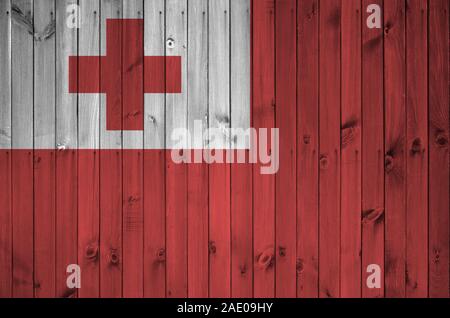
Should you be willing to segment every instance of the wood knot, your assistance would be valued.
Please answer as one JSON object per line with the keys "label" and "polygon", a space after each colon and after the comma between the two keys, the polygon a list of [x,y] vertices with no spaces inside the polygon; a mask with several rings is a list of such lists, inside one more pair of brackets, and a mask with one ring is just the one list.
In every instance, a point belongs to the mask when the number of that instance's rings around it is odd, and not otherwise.
{"label": "wood knot", "polygon": [[348,146],[353,143],[358,133],[358,129],[355,125],[357,124],[355,123],[350,123],[342,128],[341,133],[341,147],[344,148]]}
{"label": "wood knot", "polygon": [[414,138],[411,148],[411,154],[413,155],[420,154],[423,150],[422,142],[420,138],[416,138],[415,140]]}
{"label": "wood knot", "polygon": [[34,283],[34,288],[36,289],[40,289],[41,287],[40,281],[39,283],[38,281]]}
{"label": "wood knot", "polygon": [[320,167],[323,171],[324,170],[328,169],[329,163],[328,157],[326,155],[322,155],[320,158]]}
{"label": "wood knot", "polygon": [[296,262],[296,270],[297,274],[299,274],[303,272],[304,268],[304,263],[303,259],[299,258],[298,258]]}
{"label": "wood knot", "polygon": [[394,158],[390,155],[386,155],[385,158],[385,171],[388,173],[392,171],[394,167]]}
{"label": "wood knot", "polygon": [[268,269],[273,266],[274,258],[273,248],[268,248],[258,255],[256,260],[257,262],[257,266],[260,268],[264,269]]}
{"label": "wood knot", "polygon": [[436,264],[440,263],[440,250],[438,249],[434,249],[433,253],[434,251],[434,254],[433,263]]}
{"label": "wood knot", "polygon": [[240,264],[239,268],[241,276],[244,276],[247,272],[247,265],[245,264],[241,265]]}
{"label": "wood knot", "polygon": [[214,241],[210,241],[209,244],[209,253],[211,254],[215,254],[217,250],[216,247],[215,243]]}
{"label": "wood knot", "polygon": [[90,244],[86,247],[85,254],[86,259],[93,261],[94,261],[97,259],[98,255],[98,250],[99,252],[98,245],[96,244]]}
{"label": "wood knot", "polygon": [[384,209],[382,208],[376,208],[374,209],[370,209],[362,212],[362,223],[365,224],[376,223],[379,221],[383,220],[384,214]]}
{"label": "wood knot", "polygon": [[286,255],[286,249],[285,247],[279,246],[278,249],[278,253],[280,257],[285,257]]}
{"label": "wood knot", "polygon": [[42,158],[40,156],[36,156],[34,160],[34,164],[39,164],[41,162]]}
{"label": "wood knot", "polygon": [[111,264],[114,265],[118,265],[119,263],[119,256],[117,250],[113,249],[110,250],[109,259]]}
{"label": "wood knot", "polygon": [[131,205],[135,204],[135,203],[140,201],[140,198],[139,197],[131,196],[128,199],[128,204]]}
{"label": "wood knot", "polygon": [[311,136],[309,135],[305,135],[304,134],[303,139],[304,144],[310,144],[311,140]]}
{"label": "wood knot", "polygon": [[441,132],[436,135],[435,141],[439,148],[444,148],[448,146],[448,137],[443,133]]}
{"label": "wood knot", "polygon": [[160,248],[157,252],[157,261],[161,263],[165,262],[166,258],[166,250],[164,248]]}

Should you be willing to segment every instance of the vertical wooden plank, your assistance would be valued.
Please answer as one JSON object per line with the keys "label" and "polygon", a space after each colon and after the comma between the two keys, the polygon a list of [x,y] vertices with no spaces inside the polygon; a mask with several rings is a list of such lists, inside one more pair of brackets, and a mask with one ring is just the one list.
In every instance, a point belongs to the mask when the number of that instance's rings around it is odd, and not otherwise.
{"label": "vertical wooden plank", "polygon": [[429,279],[429,297],[449,297],[449,196],[449,183],[450,179],[449,172],[449,92],[448,88],[449,78],[449,2],[445,0],[434,0],[429,2],[428,33],[429,39],[428,56],[429,74],[429,183],[429,249],[428,253]]}
{"label": "vertical wooden plank", "polygon": [[[165,104],[165,94],[145,94],[144,137],[144,166],[144,297],[165,297],[165,274],[166,268],[165,253],[165,151],[161,150],[165,145],[165,118],[164,114]],[[145,20],[144,31],[144,51],[146,56],[165,56],[165,17],[163,0],[149,2],[144,4],[144,16]],[[144,71],[147,71],[144,64]]]}
{"label": "vertical wooden plank", "polygon": [[77,201],[78,195],[77,190],[78,168],[77,158],[78,138],[78,101],[77,94],[69,94],[68,84],[69,76],[68,57],[78,55],[78,29],[67,27],[67,7],[79,3],[75,0],[56,1],[56,145],[58,149],[56,156],[56,280],[56,291],[57,297],[68,297],[77,295],[76,289],[68,289],[66,283],[67,276],[66,269],[69,264],[78,264],[77,255]]}
{"label": "vertical wooden plank", "polygon": [[297,129],[297,247],[297,297],[318,297],[318,203],[318,157],[319,137],[318,132],[319,124],[318,120],[319,76],[319,0],[306,0],[298,2],[298,49],[297,66],[298,70]]}
{"label": "vertical wooden plank", "polygon": [[405,297],[406,225],[406,146],[406,119],[405,96],[406,92],[405,73],[405,10],[404,1],[385,1],[384,5],[385,25],[384,39],[385,47],[384,65],[385,106],[386,111],[385,120],[385,173],[386,178],[385,185],[386,215],[385,242],[385,281],[385,297]]}
{"label": "vertical wooden plank", "polygon": [[[123,258],[123,297],[143,297],[143,229],[144,225],[143,200],[143,131],[137,131],[132,134],[124,133],[123,140]],[[122,87],[122,126],[124,130],[134,127],[143,127],[143,115],[138,108],[139,103],[143,105],[143,79],[144,25],[142,20],[137,23],[129,20],[122,25],[122,72],[123,76]],[[143,0],[133,0],[123,2],[123,19],[139,19],[143,18]]]}
{"label": "vertical wooden plank", "polygon": [[[252,202],[252,165],[239,163],[231,165],[231,297],[253,297],[253,259]],[[230,25],[231,67],[230,80],[231,94],[230,98],[231,118],[231,128],[246,130],[250,125],[250,112],[251,54],[250,49],[251,45],[250,8],[251,0],[242,0],[240,1],[230,1],[231,20]],[[249,152],[245,150],[248,146],[242,138],[231,135],[231,147],[235,154],[244,153],[248,156]]]}
{"label": "vertical wooden plank", "polygon": [[382,284],[381,289],[367,287],[367,278],[370,273],[366,273],[368,266],[374,264],[378,265],[384,274],[384,147],[383,123],[384,125],[383,99],[383,29],[371,28],[367,27],[367,20],[372,12],[367,13],[367,9],[370,4],[375,4],[382,8],[383,1],[363,0],[362,5],[362,103],[362,199],[361,205],[362,233],[362,275],[361,280],[362,296],[366,298],[373,297],[382,297],[384,293],[384,279],[380,279]]}
{"label": "vertical wooden plank", "polygon": [[295,0],[275,0],[276,26],[275,30],[276,46],[276,127],[280,129],[279,162],[280,167],[276,177],[276,289],[276,297],[296,297],[296,291],[296,183],[296,101],[297,96],[296,87],[297,73],[296,58],[297,54],[296,39],[297,8]]}
{"label": "vertical wooden plank", "polygon": [[340,54],[340,40],[341,0],[322,1],[320,8],[320,44],[319,63],[320,67],[319,74],[320,103],[319,107],[320,135],[320,145],[319,198],[320,202],[319,209],[319,293],[320,297],[339,297],[340,293],[339,275],[340,271],[340,161],[340,99],[340,71],[341,67]]}
{"label": "vertical wooden plank", "polygon": [[[171,297],[187,297],[187,285],[187,169],[185,164],[176,164],[171,157],[171,151],[167,151],[166,156],[166,246],[167,252],[166,275],[166,296]],[[181,56],[182,70],[182,94],[166,94],[166,149],[171,149],[175,147],[176,141],[171,139],[172,132],[177,128],[187,129],[187,15],[187,0],[166,0],[166,56]],[[166,65],[167,79],[171,69]],[[186,149],[187,145],[177,145]],[[179,149],[182,153],[184,149]]]}
{"label": "vertical wooden plank", "polygon": [[12,297],[12,233],[11,170],[11,102],[11,6],[9,1],[4,1],[0,3],[0,44],[0,78],[0,161],[0,247],[0,269],[0,298]]}
{"label": "vertical wooden plank", "polygon": [[[220,297],[230,297],[231,268],[230,233],[230,165],[223,163],[212,163],[209,168],[209,206],[210,212],[209,216],[210,274],[210,296],[215,298]],[[230,127],[230,23],[230,8],[228,0],[218,0],[209,3],[209,58],[209,128],[226,129]],[[216,136],[215,140],[207,140],[212,153],[217,152],[224,156],[224,149],[228,149],[230,144],[229,137],[225,132],[222,137]]]}
{"label": "vertical wooden plank", "polygon": [[[106,95],[100,95],[100,102],[100,186],[100,297],[113,298],[122,296],[122,192],[122,131],[107,131],[106,104]],[[100,29],[101,33],[100,44],[101,55],[105,56],[107,52],[107,41],[113,41],[121,44],[121,32],[111,37],[107,37],[107,19],[118,19],[122,17],[122,0],[101,0],[101,22]],[[115,91],[122,91],[122,77],[121,66],[114,70],[105,69],[101,59],[101,77],[102,85],[104,78],[109,79]],[[110,52],[111,59],[115,60],[117,64],[122,65],[121,50],[114,53]],[[114,101],[114,108],[122,114],[122,98]],[[120,121],[119,127],[123,126]]]}
{"label": "vertical wooden plank", "polygon": [[[253,1],[252,8],[252,61],[253,65],[252,76],[252,126],[257,129],[275,127],[274,107],[275,103],[275,14],[275,5],[273,0],[265,0],[261,1]],[[274,250],[275,238],[275,175],[262,175],[260,171],[261,165],[255,164],[253,172],[253,200],[254,260],[254,297],[260,298],[265,297],[274,297],[275,291]]]}
{"label": "vertical wooden plank", "polygon": [[13,297],[34,297],[33,281],[33,201],[33,125],[29,124],[33,122],[33,34],[33,4],[31,0],[18,0],[11,2],[12,10],[12,114],[12,147],[18,150],[13,153],[12,160],[12,213],[13,235]]}
{"label": "vertical wooden plank", "polygon": [[427,17],[428,12],[427,0],[406,0],[406,64],[407,84],[406,88],[407,140],[407,192],[406,209],[407,213],[406,236],[406,297],[428,297],[428,158],[428,71],[427,67],[428,57],[427,47],[428,43],[427,34],[428,30]]}
{"label": "vertical wooden plank", "polygon": [[56,143],[55,110],[55,34],[55,11],[54,0],[34,2],[34,23],[36,34],[34,48],[34,143],[35,150],[34,157],[34,242],[35,297],[55,297],[55,264],[56,258],[55,251],[55,205],[56,201],[55,172],[56,165],[54,148]]}
{"label": "vertical wooden plank", "polygon": [[341,297],[352,298],[361,297],[361,175],[361,0],[356,0],[342,1],[342,17],[341,30],[342,42],[341,107],[341,237]]}
{"label": "vertical wooden plank", "polygon": [[[194,141],[192,148],[194,153],[202,152],[205,145],[203,134],[195,135],[195,125],[199,123],[204,125],[203,129],[207,129],[208,103],[208,5],[208,0],[189,0],[188,5],[188,36],[189,40],[188,61],[188,121],[188,128]],[[188,266],[188,297],[208,297],[209,270],[208,255],[208,167],[206,163],[188,165]]]}
{"label": "vertical wooden plank", "polygon": [[[99,251],[99,174],[99,155],[97,151],[100,143],[99,136],[100,119],[99,114],[100,110],[99,99],[100,94],[92,93],[88,94],[79,94],[79,108],[78,112],[79,116],[78,127],[79,134],[78,171],[78,258],[83,278],[82,287],[79,291],[79,297],[99,297],[99,263],[98,259]],[[100,56],[100,4],[98,0],[79,0],[83,25],[79,31],[79,44],[78,53],[80,57],[87,56]],[[86,63],[79,63],[78,74],[80,83],[87,78],[91,77],[96,86],[94,91],[100,91],[100,78],[96,74],[100,74],[100,57],[95,65],[88,68]]]}

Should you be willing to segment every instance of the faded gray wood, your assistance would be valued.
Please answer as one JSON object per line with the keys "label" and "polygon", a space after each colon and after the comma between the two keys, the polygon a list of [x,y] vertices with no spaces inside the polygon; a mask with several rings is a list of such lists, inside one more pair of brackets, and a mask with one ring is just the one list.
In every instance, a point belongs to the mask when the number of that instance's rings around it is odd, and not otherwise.
{"label": "faded gray wood", "polygon": [[56,143],[55,100],[55,90],[56,86],[55,79],[55,29],[56,20],[55,9],[53,0],[42,0],[35,3],[34,10],[35,41],[34,42],[34,145],[35,149],[54,149]]}
{"label": "faded gray wood", "polygon": [[[100,94],[78,94],[78,147],[82,149],[98,149],[100,142],[99,128],[100,124],[99,116],[100,106]],[[79,35],[78,52],[79,56],[100,56],[100,9],[98,0],[79,0],[81,15],[83,18],[83,24],[79,30]],[[92,72],[100,72],[100,68]],[[90,75],[85,73],[80,76]]]}
{"label": "faded gray wood", "polygon": [[176,148],[187,148],[187,143],[181,144],[176,140],[172,140],[171,136],[174,129],[178,128],[187,129],[187,49],[188,45],[187,40],[187,0],[166,0],[166,56],[181,56],[182,70],[182,94],[166,94],[166,145],[168,149]]}
{"label": "faded gray wood", "polygon": [[[144,137],[143,131],[123,131],[123,149],[143,149],[143,145]],[[143,0],[125,0],[123,3],[123,19],[132,18],[143,18],[143,14],[144,10],[143,5]],[[124,45],[123,50],[127,49]]]}
{"label": "faded gray wood", "polygon": [[11,18],[11,9],[9,1],[0,1],[0,149],[11,148]]}
{"label": "faded gray wood", "polygon": [[33,149],[33,34],[33,6],[31,0],[14,0],[12,3],[12,147],[16,149]]}
{"label": "faded gray wood", "polygon": [[[106,56],[107,52],[107,45],[106,41],[107,37],[107,28],[106,30],[107,19],[118,19],[122,18],[122,0],[101,0],[101,24],[100,31],[101,35],[100,40],[100,51],[102,56]],[[106,115],[106,102],[107,97],[106,94],[100,94],[100,143],[101,149],[122,149],[122,131],[107,131],[106,122],[107,122]]]}
{"label": "faded gray wood", "polygon": [[[165,56],[165,23],[164,0],[153,0],[145,2],[144,11],[145,28],[144,31],[144,56]],[[144,99],[145,110],[144,121],[144,143],[145,149],[165,149],[165,94],[145,94]]]}
{"label": "faded gray wood", "polygon": [[209,2],[209,76],[209,128],[219,128],[223,133],[215,139],[210,137],[209,144],[209,148],[220,149],[229,149],[230,141],[227,131],[230,126],[230,9],[228,0],[215,0]]}
{"label": "faded gray wood", "polygon": [[[203,138],[203,134],[208,127],[208,33],[208,0],[190,0],[188,3],[189,23],[188,28],[189,32],[188,69],[188,82],[187,86],[188,92],[188,126],[190,135],[193,140],[190,140],[192,149],[201,149],[206,148],[206,139]],[[194,125],[196,121],[201,122],[203,127],[202,135],[195,134]]]}
{"label": "faded gray wood", "polygon": [[75,28],[69,28],[66,23],[70,13],[66,11],[69,5],[77,4],[77,0],[58,0],[56,3],[56,94],[56,138],[57,148],[62,149],[76,149],[78,146],[78,116],[77,103],[78,101],[77,94],[69,94],[68,83],[69,83],[68,56],[76,56],[78,52],[77,42],[78,40],[78,30]]}
{"label": "faded gray wood", "polygon": [[[231,127],[234,129],[246,129],[250,127],[250,50],[251,41],[250,14],[250,0],[240,0],[238,1],[231,1],[231,27],[230,31],[231,37]],[[250,145],[243,135],[231,136],[231,147],[234,149],[248,149]]]}

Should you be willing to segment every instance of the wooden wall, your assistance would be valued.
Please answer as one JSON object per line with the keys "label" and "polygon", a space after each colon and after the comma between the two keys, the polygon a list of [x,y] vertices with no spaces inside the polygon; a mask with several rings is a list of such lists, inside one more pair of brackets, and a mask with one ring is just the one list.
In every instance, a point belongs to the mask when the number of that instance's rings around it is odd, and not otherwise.
{"label": "wooden wall", "polygon": [[[6,0],[0,2],[0,297],[449,297],[449,2],[443,0]],[[106,21],[113,18],[144,19],[144,40],[131,38],[122,48],[122,58],[138,56],[141,42],[145,55],[181,56],[181,94],[144,94],[144,112],[128,111],[120,100],[113,105],[120,114],[122,127],[143,121],[144,131],[107,131],[107,94],[69,94],[69,56],[108,55]],[[171,159],[172,129],[182,127],[192,132],[195,120],[201,120],[209,127],[279,128],[279,171],[272,175],[260,174],[261,164],[177,164]],[[382,9],[383,27],[371,29],[366,24],[368,5],[377,3]],[[66,269],[69,264],[81,265],[81,289],[66,288]],[[367,288],[369,264],[381,267],[381,288]],[[135,85],[134,73],[124,69],[118,76],[118,90]],[[67,19],[75,4],[80,5],[81,28],[68,28]],[[78,79],[104,73],[101,62],[98,69],[78,69]],[[228,148],[230,140],[224,137],[221,148]],[[209,140],[197,140],[206,149]]]}

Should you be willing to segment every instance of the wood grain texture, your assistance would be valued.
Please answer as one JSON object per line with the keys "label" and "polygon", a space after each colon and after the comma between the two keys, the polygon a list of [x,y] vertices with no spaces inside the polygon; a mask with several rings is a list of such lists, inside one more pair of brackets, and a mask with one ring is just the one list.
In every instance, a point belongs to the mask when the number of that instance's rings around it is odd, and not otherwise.
{"label": "wood grain texture", "polygon": [[296,297],[296,280],[292,279],[296,274],[296,196],[297,192],[296,185],[296,167],[297,161],[296,156],[297,152],[296,147],[296,107],[297,89],[296,85],[297,71],[296,63],[297,49],[296,40],[297,6],[296,1],[288,0],[275,0],[276,38],[276,94],[275,107],[276,127],[280,128],[279,161],[280,168],[276,176],[276,287],[276,297]]}
{"label": "wood grain texture", "polygon": [[[175,164],[171,157],[171,151],[166,151],[166,249],[167,253],[166,274],[166,297],[188,297],[188,281],[187,264],[188,260],[187,249],[187,184],[187,164]],[[182,62],[182,94],[166,94],[166,145],[169,150],[175,143],[170,137],[174,128],[187,128],[187,95],[186,91],[187,85],[187,33],[187,1],[166,0],[166,56],[181,56]],[[181,145],[181,148],[187,148],[187,145]],[[175,44],[172,47],[167,42]]]}
{"label": "wood grain texture", "polygon": [[[188,167],[188,251],[188,297],[209,297],[209,255],[208,251],[209,233],[209,177],[207,164],[195,164]],[[194,135],[196,120],[204,125],[202,134],[208,126],[208,90],[203,89],[208,86],[208,28],[209,15],[208,6],[208,1],[202,0],[190,0],[188,4],[189,21],[188,28],[189,47],[188,54],[188,109],[188,129],[194,139],[193,151],[197,154],[205,147],[206,141],[202,135]]]}
{"label": "wood grain texture", "polygon": [[428,161],[428,149],[425,145],[428,138],[428,72],[427,65],[428,57],[427,46],[428,40],[427,1],[422,0],[407,0],[406,5],[406,84],[407,158],[407,194],[406,198],[407,224],[406,240],[407,244],[406,255],[406,297],[428,297],[428,292]]}
{"label": "wood grain texture", "polygon": [[[253,189],[251,165],[246,164],[231,165],[231,297],[253,297],[253,241],[252,220],[253,212],[252,193]],[[250,108],[251,100],[250,96],[251,58],[251,0],[242,0],[240,1],[230,1],[231,18],[230,23],[230,68],[230,104],[231,118],[230,127],[237,129],[247,129],[250,125]],[[239,154],[249,155],[248,151],[242,149],[248,149],[245,138],[232,136],[230,147],[237,158]]]}
{"label": "wood grain texture", "polygon": [[306,1],[298,1],[298,42],[297,65],[298,69],[297,86],[297,196],[297,296],[310,298],[318,297],[318,249],[319,243],[317,238],[319,229],[318,217],[319,201],[318,195],[319,129],[319,6],[318,0],[310,0]]}
{"label": "wood grain texture", "polygon": [[340,221],[340,121],[341,103],[340,99],[341,67],[340,53],[341,49],[340,26],[342,14],[341,1],[337,0],[321,2],[321,13],[319,21],[320,32],[319,73],[319,102],[319,128],[320,138],[319,145],[320,149],[319,174],[319,221],[320,225],[319,236],[319,297],[340,297],[340,282],[338,278],[340,274],[340,229],[336,226]]}
{"label": "wood grain texture", "polygon": [[3,298],[11,297],[12,293],[12,229],[11,174],[11,152],[3,148],[11,148],[11,63],[11,9],[10,2],[1,2],[0,7],[0,40],[2,44],[0,47],[0,95],[0,148],[2,148],[0,152],[0,224],[0,269],[0,297]]}
{"label": "wood grain texture", "polygon": [[[149,150],[144,150],[144,193],[143,197],[144,203],[144,297],[165,297],[166,277],[166,252],[165,229],[165,153],[162,149],[157,151]],[[165,22],[164,1],[159,0],[144,3],[144,18],[146,22],[144,26],[144,51],[145,55],[165,56]],[[164,114],[165,104],[165,94],[160,94],[145,95],[144,138],[145,149],[158,148],[165,145],[165,118]]]}
{"label": "wood grain texture", "polygon": [[405,7],[403,1],[386,1],[384,5],[385,24],[384,41],[385,50],[384,55],[384,69],[385,107],[386,111],[385,118],[385,198],[386,202],[385,231],[385,297],[405,297],[406,227],[406,185],[407,181],[406,170],[406,102],[405,98],[406,90],[405,78],[406,74],[405,51]]}
{"label": "wood grain texture", "polygon": [[[110,132],[107,134],[103,133],[106,129],[106,95],[100,95],[100,164],[100,276],[100,297],[105,297],[110,298],[122,296],[122,271],[123,267],[122,246],[122,218],[123,214],[122,195],[122,164],[123,158],[121,149],[122,147],[122,132],[118,131]],[[100,50],[102,55],[107,55],[106,44],[107,39],[106,26],[108,18],[122,18],[122,0],[101,0]],[[122,80],[121,71],[116,74],[115,88],[121,91],[122,87]],[[122,113],[122,104],[121,100],[116,100],[114,104],[115,109]],[[121,63],[122,57],[119,53],[115,58]],[[101,62],[100,66],[102,73],[102,78],[105,71]],[[120,43],[121,39],[115,39]],[[117,37],[122,37],[120,33]]]}
{"label": "wood grain texture", "polygon": [[361,22],[361,1],[342,1],[342,19],[341,24],[342,42],[341,107],[341,228],[341,271],[340,275],[341,285],[341,297],[352,298],[361,297],[361,118],[361,104],[362,100],[361,87],[361,59],[362,55],[361,46],[362,33]]}
{"label": "wood grain texture", "polygon": [[[264,0],[262,1],[253,1],[252,8],[252,31],[253,35],[252,60],[253,65],[252,72],[252,127],[259,128],[275,128],[275,113],[274,109],[275,101],[275,6],[274,0]],[[274,264],[275,258],[275,177],[271,175],[260,175],[260,165],[255,165],[253,169],[253,226],[254,284],[254,298],[275,297],[275,268]]]}
{"label": "wood grain texture", "polygon": [[449,210],[449,184],[450,180],[449,171],[449,93],[448,87],[449,77],[449,64],[449,44],[448,40],[449,20],[449,3],[445,1],[429,1],[428,31],[429,77],[428,92],[429,112],[429,201],[428,207],[429,211],[429,238],[428,255],[429,277],[429,297],[449,297]]}
{"label": "wood grain texture", "polygon": [[[389,121],[384,118],[384,108],[386,108],[386,116],[388,116],[388,105],[384,106],[384,98],[383,84],[386,78],[383,68],[383,29],[368,29],[367,24],[368,14],[365,9],[371,4],[378,4],[382,9],[383,1],[369,1],[363,0],[362,9],[364,13],[362,21],[362,129],[362,196],[361,210],[362,230],[362,298],[382,297],[384,293],[384,279],[381,279],[381,288],[368,288],[367,283],[368,274],[367,269],[369,265],[376,264],[380,266],[382,272],[384,272],[385,252],[385,240],[384,236],[385,230],[385,211],[389,206],[384,202],[385,182],[384,176],[385,172],[385,164],[384,147],[388,145],[384,137],[388,132]],[[395,127],[401,127],[401,121]]]}

